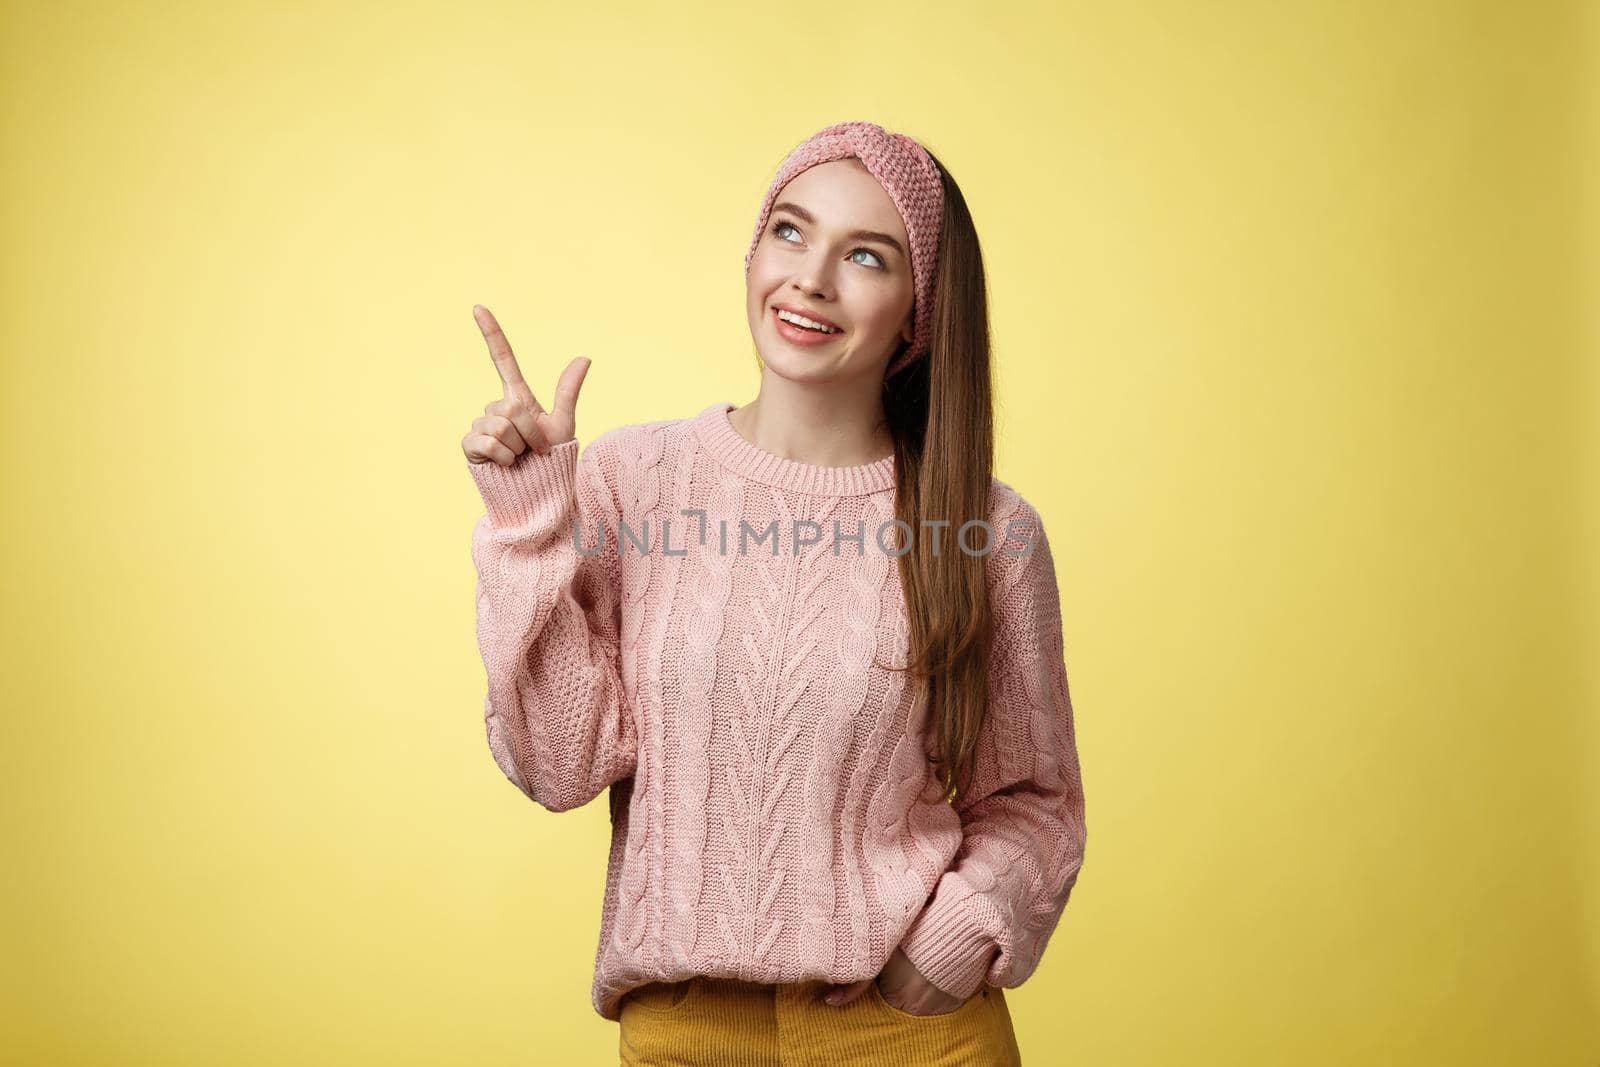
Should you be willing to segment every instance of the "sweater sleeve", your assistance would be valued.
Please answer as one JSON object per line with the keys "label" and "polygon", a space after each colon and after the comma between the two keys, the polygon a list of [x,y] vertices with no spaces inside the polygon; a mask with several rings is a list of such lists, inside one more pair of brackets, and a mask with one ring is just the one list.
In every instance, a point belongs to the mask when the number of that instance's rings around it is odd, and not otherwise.
{"label": "sweater sleeve", "polygon": [[622,682],[620,647],[620,563],[615,547],[618,509],[607,479],[603,436],[585,449],[580,460],[577,440],[565,442],[542,454],[529,449],[507,468],[491,462],[468,465],[486,508],[472,531],[472,555],[477,572],[477,637],[487,676],[485,720],[489,745],[500,770],[530,798],[554,813],[584,806],[608,786],[633,774],[636,765],[635,724]]}
{"label": "sweater sleeve", "polygon": [[971,785],[955,802],[963,825],[963,843],[899,945],[916,970],[940,990],[965,999],[983,983],[1010,988],[1019,985],[1033,972],[1064,909],[1080,869],[1086,837],[1084,801],[1063,652],[1062,620],[1051,549],[1037,514],[1024,505],[1025,532],[1032,549],[1005,562],[994,600],[995,634],[990,666],[990,702],[979,738]]}

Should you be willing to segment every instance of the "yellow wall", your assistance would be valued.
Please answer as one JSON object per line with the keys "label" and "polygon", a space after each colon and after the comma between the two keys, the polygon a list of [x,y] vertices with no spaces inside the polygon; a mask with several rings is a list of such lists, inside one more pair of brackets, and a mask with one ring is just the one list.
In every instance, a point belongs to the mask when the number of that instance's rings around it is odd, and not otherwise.
{"label": "yellow wall", "polygon": [[469,311],[479,301],[498,313],[537,391],[575,354],[594,359],[580,406],[579,436],[754,395],[740,264],[766,181],[791,145],[826,123],[864,117],[922,137],[961,181],[986,244],[1001,401],[1000,473],[1041,509],[1058,559],[1091,835],[1082,880],[1040,969],[1011,999],[1030,1064],[1579,1064],[1600,1059],[1600,730],[1596,730],[1598,401],[1593,224],[1596,9],[1582,3],[919,3],[702,6],[4,3],[0,61],[6,701],[1,1058],[20,1063],[605,1063],[617,1034],[588,1004],[608,824],[603,803],[558,818],[524,800],[494,766],[483,736],[468,537],[479,507],[458,443],[498,383]]}

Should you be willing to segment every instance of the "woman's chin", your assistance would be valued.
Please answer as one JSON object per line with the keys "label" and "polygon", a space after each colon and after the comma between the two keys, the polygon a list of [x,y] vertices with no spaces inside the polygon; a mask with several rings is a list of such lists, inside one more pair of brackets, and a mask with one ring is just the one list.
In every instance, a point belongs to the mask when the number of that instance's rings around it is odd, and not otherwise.
{"label": "woman's chin", "polygon": [[841,368],[834,360],[808,359],[803,354],[781,353],[772,359],[763,358],[766,367],[779,378],[799,383],[815,384],[838,380],[841,376]]}
{"label": "woman's chin", "polygon": [[824,381],[839,381],[865,372],[864,363],[858,353],[811,351],[785,343],[780,338],[769,345],[758,345],[757,350],[765,367],[779,377],[788,380],[815,384]]}
{"label": "woman's chin", "polygon": [[834,356],[815,353],[787,344],[780,339],[775,339],[758,347],[763,363],[777,373],[785,377],[801,377],[813,375],[836,364]]}

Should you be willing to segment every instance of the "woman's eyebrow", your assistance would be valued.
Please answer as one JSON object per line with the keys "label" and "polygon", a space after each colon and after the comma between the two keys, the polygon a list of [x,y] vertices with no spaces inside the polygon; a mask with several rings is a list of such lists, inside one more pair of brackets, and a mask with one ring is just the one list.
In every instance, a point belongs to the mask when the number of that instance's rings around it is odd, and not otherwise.
{"label": "woman's eyebrow", "polygon": [[[889,234],[867,230],[855,230],[846,235],[851,238],[872,241],[885,244],[891,247],[903,257],[907,255],[900,242]],[[772,212],[783,210],[793,214],[809,224],[815,224],[816,220],[812,214],[792,202],[785,201],[773,205]]]}

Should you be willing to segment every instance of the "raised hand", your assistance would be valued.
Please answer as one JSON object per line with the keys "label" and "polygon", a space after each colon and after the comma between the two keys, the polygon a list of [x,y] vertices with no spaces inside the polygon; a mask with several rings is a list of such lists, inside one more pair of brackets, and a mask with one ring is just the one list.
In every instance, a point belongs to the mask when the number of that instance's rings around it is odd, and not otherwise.
{"label": "raised hand", "polygon": [[461,440],[464,453],[471,463],[493,462],[510,467],[529,448],[541,453],[576,437],[575,408],[579,391],[591,361],[586,357],[576,357],[567,365],[556,384],[552,409],[547,410],[541,405],[526,382],[509,343],[494,316],[483,305],[474,305],[473,313],[502,381],[503,396],[485,406],[484,415],[474,420],[470,432]]}

